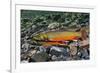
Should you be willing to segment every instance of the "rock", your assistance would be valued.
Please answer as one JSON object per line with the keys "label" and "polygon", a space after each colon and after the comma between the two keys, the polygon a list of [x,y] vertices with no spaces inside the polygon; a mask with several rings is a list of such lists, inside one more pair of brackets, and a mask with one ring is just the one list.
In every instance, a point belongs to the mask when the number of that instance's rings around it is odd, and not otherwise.
{"label": "rock", "polygon": [[51,46],[50,52],[51,56],[55,55],[55,56],[60,58],[61,54],[63,57],[68,57],[69,56],[69,52],[68,54],[69,50],[67,50],[68,48],[57,47],[53,46],[52,48]]}
{"label": "rock", "polygon": [[77,54],[77,51],[76,42],[71,42],[73,43],[69,44],[70,50],[70,55],[74,55],[73,56]]}
{"label": "rock", "polygon": [[58,28],[60,25],[60,24],[55,22],[48,25],[49,30],[50,29]]}
{"label": "rock", "polygon": [[23,51],[23,52],[27,52],[29,48],[29,44],[28,43],[24,43],[24,45],[23,43],[21,47]]}
{"label": "rock", "polygon": [[54,54],[51,59],[53,60],[51,61],[57,61],[57,58]]}
{"label": "rock", "polygon": [[38,53],[31,57],[31,59],[34,59],[34,61],[39,62],[45,62],[49,59],[49,55],[47,53],[43,52],[42,53]]}

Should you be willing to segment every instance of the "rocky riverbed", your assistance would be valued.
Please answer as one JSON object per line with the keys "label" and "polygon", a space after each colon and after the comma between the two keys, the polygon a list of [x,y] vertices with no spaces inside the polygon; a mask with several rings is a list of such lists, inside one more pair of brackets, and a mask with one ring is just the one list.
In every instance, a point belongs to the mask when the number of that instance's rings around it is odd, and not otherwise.
{"label": "rocky riverbed", "polygon": [[[61,12],[43,11],[25,10],[21,10],[21,51],[20,55],[21,61],[22,63],[39,62],[43,62],[60,61],[64,61],[81,60],[89,60],[90,58],[89,40],[89,14],[87,13],[83,13]],[[71,35],[78,36],[81,38],[79,38],[76,40],[68,40],[69,36],[68,38],[67,35]],[[59,37],[61,38],[60,41],[58,39],[54,40],[53,37],[55,37],[55,35],[57,39]],[[80,37],[81,36],[80,30],[84,34],[82,35],[83,37]],[[72,32],[74,33],[69,33]],[[66,35],[66,36],[62,36],[65,35]],[[54,44],[51,44],[52,43]]]}

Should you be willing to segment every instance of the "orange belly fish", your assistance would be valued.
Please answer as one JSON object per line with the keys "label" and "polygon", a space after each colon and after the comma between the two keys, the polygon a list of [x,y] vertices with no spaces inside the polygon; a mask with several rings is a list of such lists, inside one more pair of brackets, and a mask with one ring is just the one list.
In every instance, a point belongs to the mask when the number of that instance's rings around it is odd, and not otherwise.
{"label": "orange belly fish", "polygon": [[72,40],[77,40],[80,36],[81,38],[81,33],[79,32],[71,32],[67,31],[59,32],[54,31],[56,32],[53,31],[53,32],[42,33],[38,35],[35,37],[38,41],[38,42],[42,42],[44,46],[45,45],[65,45],[67,41]]}

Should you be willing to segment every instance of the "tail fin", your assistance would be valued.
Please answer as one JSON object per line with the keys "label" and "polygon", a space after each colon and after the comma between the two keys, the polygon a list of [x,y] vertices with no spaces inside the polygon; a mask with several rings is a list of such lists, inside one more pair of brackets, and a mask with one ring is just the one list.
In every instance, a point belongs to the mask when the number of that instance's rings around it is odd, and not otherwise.
{"label": "tail fin", "polygon": [[85,29],[83,28],[81,28],[80,33],[81,31],[81,36],[82,40],[86,40],[87,38],[87,33]]}

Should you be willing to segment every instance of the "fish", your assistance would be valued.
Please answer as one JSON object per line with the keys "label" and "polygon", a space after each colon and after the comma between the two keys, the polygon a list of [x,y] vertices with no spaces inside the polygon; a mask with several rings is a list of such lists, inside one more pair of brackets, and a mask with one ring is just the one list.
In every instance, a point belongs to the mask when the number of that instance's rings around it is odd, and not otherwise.
{"label": "fish", "polygon": [[44,45],[67,45],[68,40],[69,41],[78,40],[76,39],[81,38],[81,32],[79,32],[73,31],[75,32],[69,31],[49,31],[51,32],[41,33],[33,37],[33,41],[34,40],[38,42],[41,42],[43,46]]}

